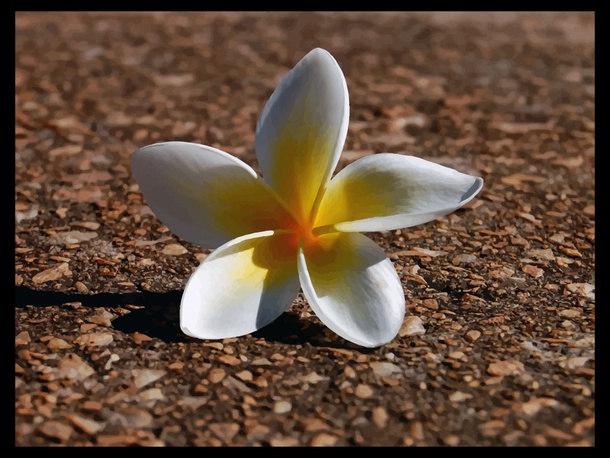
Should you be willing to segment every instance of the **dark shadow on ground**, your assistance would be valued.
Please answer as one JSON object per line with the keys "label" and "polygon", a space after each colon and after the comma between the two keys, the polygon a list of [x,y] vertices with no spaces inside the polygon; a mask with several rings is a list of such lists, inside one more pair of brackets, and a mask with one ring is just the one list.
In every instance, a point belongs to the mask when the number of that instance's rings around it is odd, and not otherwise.
{"label": "dark shadow on ground", "polygon": [[22,308],[28,306],[42,307],[53,306],[61,306],[69,303],[80,302],[83,307],[119,307],[134,306],[142,308],[129,307],[129,313],[120,316],[111,322],[114,329],[127,334],[138,332],[168,342],[188,341],[188,336],[184,335],[179,327],[179,306],[183,291],[172,291],[164,293],[156,293],[143,291],[134,293],[69,294],[62,292],[33,290],[26,287],[15,287],[15,307]]}
{"label": "dark shadow on ground", "polygon": [[320,345],[319,340],[324,338],[324,327],[316,323],[309,322],[304,319],[300,319],[297,314],[287,311],[281,315],[271,323],[252,334],[253,337],[262,338],[271,342],[279,342],[289,344],[303,344],[307,342],[313,345]]}
{"label": "dark shadow on ground", "polygon": [[112,321],[112,325],[115,329],[124,333],[129,334],[136,332],[144,334],[150,337],[157,338],[167,343],[174,342],[188,342],[192,340],[189,336],[185,335],[181,330],[179,326],[179,303],[168,303],[161,305],[157,304],[149,305],[144,303],[145,307],[135,310],[131,310],[131,313],[121,316]]}
{"label": "dark shadow on ground", "polygon": [[306,318],[301,318],[295,313],[287,311],[270,324],[252,334],[253,337],[258,337],[270,342],[277,342],[292,345],[303,345],[308,344],[314,347],[322,347],[338,349],[344,349],[360,353],[370,353],[375,351],[375,349],[364,348],[349,342],[340,337],[329,330],[314,317]]}
{"label": "dark shadow on ground", "polygon": [[[15,307],[23,308],[29,305],[37,307],[58,306],[69,303],[80,302],[83,307],[115,307],[136,306],[142,308],[129,308],[129,312],[111,321],[113,328],[127,334],[138,332],[166,342],[199,342],[199,340],[189,337],[182,332],[179,325],[179,308],[183,291],[172,291],[164,293],[156,293],[143,291],[135,293],[70,294],[62,292],[33,290],[23,286],[15,288]],[[253,338],[290,345],[302,345],[309,344],[314,347],[326,347],[356,351],[366,353],[370,350],[353,345],[331,332],[314,317],[302,318],[289,310],[263,328],[251,334]]]}

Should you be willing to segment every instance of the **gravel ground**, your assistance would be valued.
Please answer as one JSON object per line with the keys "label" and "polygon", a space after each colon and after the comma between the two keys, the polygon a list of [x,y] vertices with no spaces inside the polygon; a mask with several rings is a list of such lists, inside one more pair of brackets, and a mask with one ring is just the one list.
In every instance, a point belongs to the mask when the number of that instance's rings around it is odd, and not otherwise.
{"label": "gravel ground", "polygon": [[[17,13],[16,17],[15,122],[15,445],[20,446],[138,445],[183,446],[260,445],[385,446],[518,446],[595,445],[595,144],[594,13],[122,13]],[[485,188],[473,203],[451,215],[408,230],[369,234],[391,257],[403,282],[408,311],[398,338],[379,349],[364,349],[344,341],[322,325],[301,294],[284,316],[251,336],[203,342],[180,333],[177,309],[187,277],[211,251],[176,238],[150,211],[130,173],[129,155],[140,146],[163,140],[196,141],[223,149],[257,168],[253,143],[257,116],[280,79],[306,52],[319,45],[332,53],[344,71],[350,92],[351,122],[340,168],[362,156],[383,152],[415,155],[485,178]]]}

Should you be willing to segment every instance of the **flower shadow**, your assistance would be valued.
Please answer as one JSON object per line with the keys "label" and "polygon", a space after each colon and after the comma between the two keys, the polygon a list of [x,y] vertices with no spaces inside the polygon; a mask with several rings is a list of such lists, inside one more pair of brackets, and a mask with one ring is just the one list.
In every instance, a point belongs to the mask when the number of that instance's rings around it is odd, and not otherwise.
{"label": "flower shadow", "polygon": [[[160,293],[148,292],[122,293],[74,294],[55,291],[40,291],[21,286],[15,288],[15,304],[17,308],[23,308],[27,306],[48,307],[80,302],[82,307],[94,308],[107,307],[122,309],[130,312],[122,314],[112,321],[112,327],[125,334],[140,333],[167,343],[180,342],[199,342],[181,332],[179,325],[179,307],[183,292],[178,290]],[[289,309],[275,320],[252,334],[252,338],[291,345],[309,345],[317,347],[352,348],[350,343],[332,333],[314,317],[300,318],[298,313]],[[250,339],[244,335],[244,339]]]}
{"label": "flower shadow", "polygon": [[93,309],[102,307],[114,309],[119,316],[111,322],[113,328],[126,334],[137,332],[169,342],[187,341],[187,337],[180,330],[178,321],[180,300],[182,296],[182,291],[156,292],[112,293],[108,292],[93,294],[74,294],[58,291],[48,291],[34,290],[23,286],[15,287],[15,307],[24,308],[28,306],[41,307],[67,307],[74,318],[80,316],[71,312],[72,308],[71,304],[80,303],[80,307],[84,307]]}

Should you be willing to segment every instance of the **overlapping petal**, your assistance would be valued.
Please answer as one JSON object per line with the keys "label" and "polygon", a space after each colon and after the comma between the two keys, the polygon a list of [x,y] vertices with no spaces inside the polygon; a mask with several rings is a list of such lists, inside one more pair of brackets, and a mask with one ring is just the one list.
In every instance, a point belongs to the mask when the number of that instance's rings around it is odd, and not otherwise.
{"label": "overlapping petal", "polygon": [[405,311],[405,300],[401,283],[391,262],[374,242],[363,235],[355,233],[335,233],[320,236],[316,244],[301,246],[299,250],[298,263],[299,276],[304,293],[314,311],[324,324],[339,335],[350,341],[366,347],[375,347],[388,342],[396,336],[402,323]]}
{"label": "overlapping petal", "polygon": [[320,205],[315,225],[320,227],[333,226],[335,230],[349,232],[367,232],[405,228],[424,223],[445,215],[461,207],[471,200],[482,188],[483,180],[417,157],[384,153],[362,158],[347,166],[334,177],[329,184]]}
{"label": "overlapping petal", "polygon": [[150,208],[172,232],[190,242],[213,248],[242,235],[268,230],[283,229],[294,226],[294,221],[268,186],[251,167],[231,155],[211,147],[193,143],[179,142],[167,142],[146,146],[133,153],[131,161],[132,172]]}
{"label": "overlapping petal", "polygon": [[299,289],[299,283],[293,235],[275,234],[271,230],[236,238],[220,247],[207,257],[191,276],[186,285],[180,308],[180,325],[184,333],[190,336],[203,339],[210,339],[234,337],[253,332],[270,323],[286,310],[297,296]]}
{"label": "overlapping petal", "polygon": [[330,178],[336,166],[343,147],[348,127],[349,109],[347,86],[342,72],[336,61],[327,51],[317,48],[308,53],[283,79],[273,93],[262,111],[256,128],[255,145],[257,157],[264,179],[286,203],[300,221],[309,221],[311,213],[314,209],[318,194]]}

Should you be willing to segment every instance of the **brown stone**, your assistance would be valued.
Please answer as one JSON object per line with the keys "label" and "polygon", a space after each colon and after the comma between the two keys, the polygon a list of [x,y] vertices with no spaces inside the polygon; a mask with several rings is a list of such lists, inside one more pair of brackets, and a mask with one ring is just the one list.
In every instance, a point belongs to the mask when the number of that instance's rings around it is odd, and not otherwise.
{"label": "brown stone", "polygon": [[67,424],[56,421],[50,420],[52,421],[47,421],[38,427],[38,432],[42,435],[50,439],[55,440],[59,442],[65,442],[69,439],[73,432],[73,429]]}
{"label": "brown stone", "polygon": [[239,431],[240,428],[238,424],[234,423],[215,423],[209,425],[209,429],[224,443],[229,444],[231,441]]}
{"label": "brown stone", "polygon": [[487,372],[491,375],[498,376],[508,376],[522,374],[525,370],[524,365],[520,361],[516,360],[506,360],[492,363],[488,366]]}

